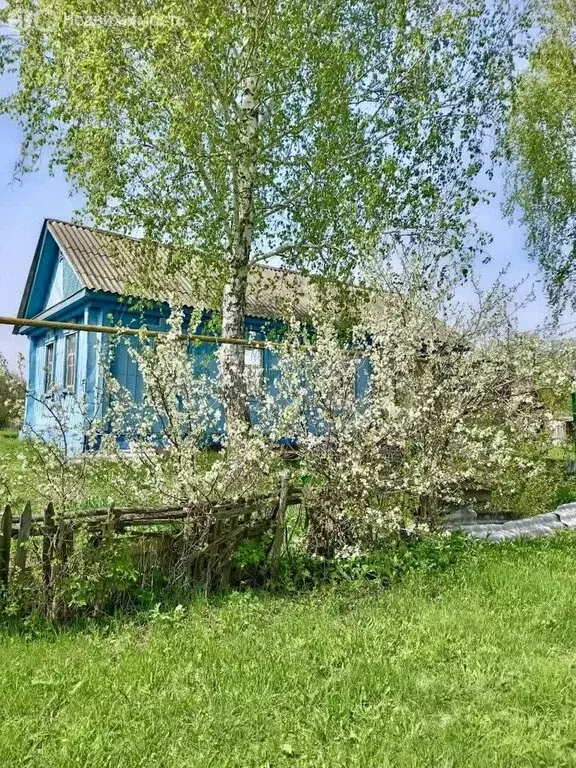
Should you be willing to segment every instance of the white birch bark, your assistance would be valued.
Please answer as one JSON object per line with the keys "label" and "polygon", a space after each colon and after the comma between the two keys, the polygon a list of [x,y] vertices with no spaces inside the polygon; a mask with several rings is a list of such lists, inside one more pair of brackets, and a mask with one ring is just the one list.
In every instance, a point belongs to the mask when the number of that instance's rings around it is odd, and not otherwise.
{"label": "white birch bark", "polygon": [[[240,101],[240,130],[237,175],[237,187],[235,191],[234,234],[231,251],[228,258],[228,276],[223,290],[222,307],[222,336],[241,339],[244,335],[246,307],[246,290],[252,242],[253,218],[253,198],[256,170],[256,145],[258,128],[257,91],[257,78],[251,75],[245,78]],[[220,366],[221,380],[228,432],[233,433],[244,424],[249,424],[249,413],[244,375],[244,350],[243,346],[223,344],[220,353]]]}

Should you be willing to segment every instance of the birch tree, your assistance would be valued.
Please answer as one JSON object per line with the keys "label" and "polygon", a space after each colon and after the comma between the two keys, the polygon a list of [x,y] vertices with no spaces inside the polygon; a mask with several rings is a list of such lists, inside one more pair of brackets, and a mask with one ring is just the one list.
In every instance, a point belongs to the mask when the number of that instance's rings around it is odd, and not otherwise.
{"label": "birch tree", "polygon": [[[485,196],[477,180],[485,158],[486,138],[497,130],[508,97],[514,65],[519,18],[512,0],[495,3],[461,0],[209,0],[71,0],[9,0],[2,14],[6,24],[0,59],[2,70],[17,73],[17,89],[2,104],[23,126],[21,172],[34,168],[45,149],[53,169],[60,166],[86,202],[82,213],[97,224],[175,246],[169,269],[202,272],[220,286],[222,335],[241,338],[245,331],[247,278],[252,267],[271,260],[331,279],[354,276],[367,249],[392,254],[399,243],[415,242],[434,256],[458,253],[459,259],[483,245],[483,238],[471,238],[472,208]],[[247,416],[242,347],[225,345],[221,349],[221,373],[228,423],[243,423]]]}
{"label": "birch tree", "polygon": [[576,308],[576,67],[576,8],[572,0],[539,0],[539,32],[526,69],[520,77],[511,117],[507,139],[510,167],[509,213],[518,208],[526,229],[529,253],[543,270],[550,303],[559,311],[568,304]]}

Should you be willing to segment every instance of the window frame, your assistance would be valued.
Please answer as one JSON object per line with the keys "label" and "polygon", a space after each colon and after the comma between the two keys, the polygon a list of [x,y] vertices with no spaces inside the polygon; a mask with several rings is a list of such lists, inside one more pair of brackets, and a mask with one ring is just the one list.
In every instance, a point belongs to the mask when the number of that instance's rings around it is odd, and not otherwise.
{"label": "window frame", "polygon": [[[55,388],[55,373],[56,351],[56,338],[51,338],[45,341],[44,365],[43,369],[44,375],[44,395],[51,395]],[[49,354],[50,349],[51,356],[50,363],[48,362]]]}
{"label": "window frame", "polygon": [[[256,398],[260,396],[264,387],[265,371],[265,363],[264,348],[257,346],[250,346],[246,345],[244,348],[244,377],[248,396],[252,398]],[[247,362],[247,356],[257,352],[259,360],[257,365]],[[251,375],[246,375],[251,371]]]}
{"label": "window frame", "polygon": [[[78,331],[71,331],[64,334],[64,358],[63,381],[63,391],[70,394],[75,392],[77,379],[77,365]],[[72,371],[72,380],[70,384],[68,382],[70,366],[69,362],[71,355],[73,360]],[[71,351],[69,348],[71,338],[72,340],[72,346]]]}

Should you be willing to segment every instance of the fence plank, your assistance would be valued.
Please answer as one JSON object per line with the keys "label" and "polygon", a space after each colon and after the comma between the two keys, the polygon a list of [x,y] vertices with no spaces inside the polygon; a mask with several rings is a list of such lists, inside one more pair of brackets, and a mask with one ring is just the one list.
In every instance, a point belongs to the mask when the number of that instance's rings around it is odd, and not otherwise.
{"label": "fence plank", "polygon": [[22,578],[26,567],[27,551],[27,543],[30,537],[32,516],[31,506],[30,502],[27,502],[19,521],[18,536],[15,557],[15,566],[18,580]]}
{"label": "fence plank", "polygon": [[44,513],[44,521],[42,547],[42,563],[43,579],[46,590],[49,594],[52,580],[52,560],[54,545],[55,528],[54,509],[52,502],[49,502]]}
{"label": "fence plank", "polygon": [[281,482],[276,515],[274,535],[270,557],[271,568],[271,572],[273,579],[277,579],[279,572],[280,561],[285,525],[286,510],[288,505],[289,493],[289,487],[286,479],[284,477]]}
{"label": "fence plank", "polygon": [[62,581],[66,574],[68,557],[71,553],[73,544],[73,539],[72,524],[70,520],[60,518],[55,526],[52,542],[52,547],[50,588],[48,589],[46,594],[51,598],[51,604],[50,615],[53,620],[60,620],[65,617],[66,607],[61,598],[60,591]]}
{"label": "fence plank", "polygon": [[[133,508],[124,508],[108,507],[105,511],[97,509],[72,512],[67,521],[73,530],[84,527],[90,532],[101,533],[107,528],[120,533],[131,527],[178,523],[208,514],[214,521],[224,521],[247,516],[263,508],[278,507],[278,495],[262,494],[253,497],[211,502],[200,502],[188,505]],[[42,547],[42,563],[48,567],[48,559],[52,560],[54,556],[56,529],[53,504],[51,502],[42,515],[31,515],[29,537],[42,536],[44,540]],[[286,491],[287,495],[286,502],[287,506],[302,503],[302,489],[287,487]],[[12,537],[18,537],[20,518],[11,516]]]}
{"label": "fence plank", "polygon": [[106,525],[110,533],[114,534],[118,532],[120,528],[119,523],[121,515],[120,511],[114,507],[114,504],[112,503],[109,508]]}
{"label": "fence plank", "polygon": [[10,505],[6,505],[2,517],[0,529],[0,586],[4,586],[5,591],[8,587],[10,567],[10,556],[12,529],[12,513]]}

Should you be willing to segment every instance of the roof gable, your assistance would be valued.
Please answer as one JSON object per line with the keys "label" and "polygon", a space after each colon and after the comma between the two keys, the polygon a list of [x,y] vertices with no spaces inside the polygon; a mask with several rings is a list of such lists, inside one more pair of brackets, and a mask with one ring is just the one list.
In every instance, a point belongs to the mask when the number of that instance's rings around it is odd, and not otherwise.
{"label": "roof gable", "polygon": [[[19,310],[18,317],[33,317],[62,295],[64,300],[74,291],[84,290],[155,302],[177,302],[181,305],[198,309],[217,310],[221,309],[222,271],[213,266],[209,269],[199,259],[196,265],[190,265],[190,255],[170,246],[52,219],[45,219]],[[306,276],[291,270],[258,265],[251,267],[248,276],[246,316],[268,320],[280,320],[290,317],[310,320],[315,310],[332,292],[325,283],[321,285]],[[380,294],[371,294],[369,304],[385,312],[385,302]],[[60,275],[57,268],[60,255],[64,257]],[[336,282],[337,293],[345,284]]]}
{"label": "roof gable", "polygon": [[58,304],[78,291],[82,289],[82,285],[67,259],[59,252],[56,266],[53,272],[52,278],[44,304],[44,308],[49,308]]}
{"label": "roof gable", "polygon": [[80,290],[84,287],[74,269],[60,249],[59,245],[45,222],[42,229],[28,276],[25,289],[18,313],[18,317],[34,317],[45,310],[57,305]]}

